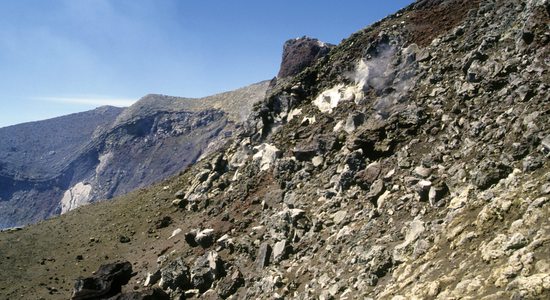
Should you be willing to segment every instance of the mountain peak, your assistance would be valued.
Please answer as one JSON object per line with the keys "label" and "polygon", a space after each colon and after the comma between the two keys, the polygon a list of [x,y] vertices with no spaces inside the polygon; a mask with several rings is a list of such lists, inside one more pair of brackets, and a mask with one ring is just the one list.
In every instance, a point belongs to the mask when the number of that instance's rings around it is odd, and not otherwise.
{"label": "mountain peak", "polygon": [[278,78],[282,78],[292,76],[298,74],[307,67],[313,64],[315,61],[324,56],[334,47],[334,45],[325,43],[317,39],[304,36],[288,40],[284,43],[283,50],[282,60],[279,73],[278,74]]}

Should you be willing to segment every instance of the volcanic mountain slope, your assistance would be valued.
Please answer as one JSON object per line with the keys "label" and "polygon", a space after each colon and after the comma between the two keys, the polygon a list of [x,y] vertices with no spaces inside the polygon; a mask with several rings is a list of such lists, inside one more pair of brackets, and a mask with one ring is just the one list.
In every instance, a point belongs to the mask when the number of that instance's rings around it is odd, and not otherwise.
{"label": "volcanic mountain slope", "polygon": [[[547,1],[498,0],[494,1],[423,0],[351,36],[301,73],[278,81],[256,107],[231,142],[176,177],[148,189],[137,191],[112,201],[79,208],[60,217],[13,232],[0,234],[0,266],[5,274],[0,293],[5,298],[75,298],[143,299],[154,292],[155,298],[254,299],[544,299],[550,298],[550,134],[548,84],[550,7]],[[100,265],[126,259],[130,264],[109,265],[96,272]],[[120,265],[124,272],[107,273]]]}
{"label": "volcanic mountain slope", "polygon": [[[109,126],[124,109],[106,106],[91,111],[69,115],[49,120],[21,124],[0,129],[0,193],[0,229],[21,224],[18,211],[22,210],[22,217],[27,222],[37,221],[53,214],[56,208],[48,206],[46,199],[57,197],[59,192],[52,188],[54,184],[45,178],[57,177],[51,174],[60,174],[70,162],[76,160],[87,144],[92,138],[97,128]],[[34,213],[28,213],[31,209]]]}
{"label": "volcanic mountain slope", "polygon": [[0,151],[0,228],[22,225],[38,221],[56,214],[64,213],[81,205],[127,193],[137,188],[147,186],[173,175],[195,161],[211,146],[212,150],[216,149],[217,141],[231,135],[236,123],[244,119],[240,114],[252,109],[252,104],[263,98],[269,82],[262,82],[244,88],[199,99],[182,98],[159,95],[147,95],[127,109],[104,107],[92,111],[44,121],[22,124],[0,129],[1,146]]}

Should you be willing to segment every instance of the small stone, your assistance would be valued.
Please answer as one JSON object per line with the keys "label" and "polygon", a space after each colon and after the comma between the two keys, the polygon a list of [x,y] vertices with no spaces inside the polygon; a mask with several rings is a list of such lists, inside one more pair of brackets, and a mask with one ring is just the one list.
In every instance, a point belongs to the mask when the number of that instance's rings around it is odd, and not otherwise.
{"label": "small stone", "polygon": [[218,294],[224,299],[225,299],[234,294],[240,287],[244,285],[245,281],[243,276],[239,269],[235,268],[232,272],[230,272],[231,275],[225,277],[218,282]]}
{"label": "small stone", "polygon": [[274,262],[278,262],[286,258],[287,252],[287,242],[286,240],[282,240],[274,244],[273,251]]}
{"label": "small stone", "polygon": [[365,183],[365,186],[371,185],[379,176],[381,172],[381,168],[380,163],[376,162],[370,164],[365,168],[366,169],[359,172],[358,173],[356,177],[360,183],[363,182]]}
{"label": "small stone", "polygon": [[440,202],[440,200],[444,198],[449,192],[449,190],[447,186],[444,182],[440,182],[439,184],[432,185],[430,188],[428,196],[429,203],[433,206],[439,206]]}
{"label": "small stone", "polygon": [[506,251],[507,250],[516,250],[522,248],[528,244],[528,241],[523,234],[519,233],[515,233],[507,242],[505,246]]}
{"label": "small stone", "polygon": [[546,151],[549,152],[550,152],[550,135],[547,135],[541,142],[541,144]]}
{"label": "small stone", "polygon": [[256,265],[258,269],[262,269],[269,264],[269,262],[272,250],[270,245],[265,242],[261,244],[259,249],[258,254],[256,261]]}
{"label": "small stone", "polygon": [[423,178],[427,178],[431,174],[431,170],[432,169],[421,166],[419,166],[414,169],[414,173],[419,176]]}
{"label": "small stone", "polygon": [[427,287],[427,295],[430,297],[435,297],[439,294],[441,289],[441,285],[439,281],[436,280],[436,281],[429,283]]}
{"label": "small stone", "polygon": [[321,156],[314,156],[312,160],[312,164],[316,167],[317,167],[323,164],[324,160],[325,159]]}
{"label": "small stone", "polygon": [[332,217],[335,224],[340,224],[345,218],[347,216],[347,212],[344,210],[342,210],[335,213],[334,213]]}
{"label": "small stone", "polygon": [[181,189],[174,194],[175,198],[179,199],[183,199],[185,195],[185,193],[186,193],[184,189]]}
{"label": "small stone", "polygon": [[151,273],[147,273],[147,276],[144,283],[144,286],[149,286],[153,285],[159,281],[161,277],[161,273],[160,270],[156,270],[155,272]]}
{"label": "small stone", "polygon": [[197,231],[195,230],[193,230],[185,234],[184,238],[188,245],[192,247],[194,247],[198,246],[197,242],[196,242],[195,238],[197,234]]}
{"label": "small stone", "polygon": [[129,237],[122,235],[120,235],[119,238],[119,242],[122,243],[129,243],[131,241]]}
{"label": "small stone", "polygon": [[383,180],[379,179],[378,178],[371,186],[369,191],[366,196],[367,200],[372,201],[370,202],[376,203],[377,200],[379,196],[383,194],[385,190],[385,185]]}
{"label": "small stone", "polygon": [[196,234],[195,238],[194,239],[197,244],[204,248],[211,246],[214,241],[214,230],[212,229],[205,229]]}
{"label": "small stone", "polygon": [[477,186],[478,188],[483,190],[488,188],[492,185],[498,183],[500,179],[504,178],[512,172],[512,168],[506,165],[489,161],[483,161],[480,165],[478,170],[473,178],[473,184]]}
{"label": "small stone", "polygon": [[420,201],[425,201],[429,200],[429,192],[432,185],[432,182],[427,180],[422,180],[415,184],[415,189],[419,197]]}
{"label": "small stone", "polygon": [[182,229],[178,228],[174,230],[171,235],[168,239],[170,239],[174,238],[174,237],[182,232]]}
{"label": "small stone", "polygon": [[157,220],[155,223],[155,228],[157,229],[161,229],[169,226],[172,222],[172,218],[168,216],[166,216],[161,219]]}
{"label": "small stone", "polygon": [[174,206],[181,207],[186,206],[181,204],[185,202],[183,199],[182,199],[176,199],[172,201],[172,205]]}
{"label": "small stone", "polygon": [[160,287],[165,290],[169,288],[175,290],[178,288],[190,288],[190,277],[189,268],[186,266],[181,258],[178,258],[173,261],[160,270],[161,276],[159,283]]}
{"label": "small stone", "polygon": [[254,147],[255,150],[257,150],[257,153],[253,155],[253,160],[259,161],[260,167],[262,171],[268,170],[277,159],[281,156],[282,152],[274,146],[269,144],[264,144]]}

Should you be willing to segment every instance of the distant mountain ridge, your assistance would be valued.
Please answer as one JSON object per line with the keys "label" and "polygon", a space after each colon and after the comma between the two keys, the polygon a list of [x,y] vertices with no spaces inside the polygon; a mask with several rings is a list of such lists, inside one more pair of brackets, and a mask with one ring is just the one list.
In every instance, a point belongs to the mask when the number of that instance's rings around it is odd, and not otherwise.
{"label": "distant mountain ridge", "polygon": [[173,175],[198,159],[208,148],[216,145],[215,141],[230,136],[236,125],[252,108],[253,103],[262,99],[270,82],[265,81],[233,91],[197,99],[150,94],[126,109],[107,106],[88,111],[47,120],[0,128],[0,224],[0,228],[18,226],[39,221],[53,215],[65,212],[84,204],[126,193],[134,189],[145,186]]}
{"label": "distant mountain ridge", "polygon": [[109,106],[103,106],[92,110],[68,115],[46,120],[26,123],[0,128],[0,174],[7,176],[16,176],[20,178],[39,179],[49,177],[52,172],[57,172],[65,167],[85,144],[89,142],[97,128],[106,127],[114,122],[118,115],[125,109]]}

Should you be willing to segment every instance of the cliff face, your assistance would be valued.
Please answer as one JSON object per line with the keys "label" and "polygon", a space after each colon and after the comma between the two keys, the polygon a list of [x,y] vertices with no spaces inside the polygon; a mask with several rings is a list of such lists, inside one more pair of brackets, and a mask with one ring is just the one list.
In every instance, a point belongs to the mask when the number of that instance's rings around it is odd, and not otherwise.
{"label": "cliff face", "polygon": [[234,91],[199,99],[189,99],[156,95],[148,95],[129,108],[102,107],[92,111],[49,120],[18,125],[0,129],[0,136],[3,141],[0,151],[0,228],[24,225],[42,220],[51,216],[66,212],[82,205],[127,193],[137,188],[144,187],[175,174],[198,159],[211,145],[212,150],[235,130],[235,125],[241,118],[234,111],[237,105],[244,111],[252,108],[252,104],[264,96],[267,86],[265,82]]}
{"label": "cliff face", "polygon": [[[550,135],[548,87],[549,77],[550,6],[546,0],[500,0],[492,1],[422,0],[356,33],[296,75],[277,81],[226,145],[172,179],[108,203],[80,208],[56,219],[15,232],[0,234],[0,248],[15,264],[0,259],[0,267],[15,278],[26,278],[24,285],[9,277],[0,289],[8,298],[23,293],[38,297],[74,295],[75,300],[88,293],[110,293],[119,299],[155,294],[161,299],[201,298],[276,299],[547,299],[550,295],[550,231]],[[81,288],[83,282],[108,282],[109,274],[91,273],[105,263],[128,259],[135,275],[111,290],[98,287],[92,291]],[[74,286],[51,279],[46,285],[56,287],[53,292],[37,285],[46,268],[62,279],[86,276]],[[62,251],[49,240],[69,236],[71,243]],[[22,259],[41,255],[44,265]],[[39,238],[44,231],[52,232],[48,239]]]}

